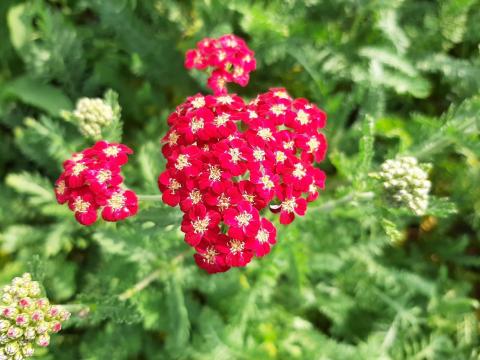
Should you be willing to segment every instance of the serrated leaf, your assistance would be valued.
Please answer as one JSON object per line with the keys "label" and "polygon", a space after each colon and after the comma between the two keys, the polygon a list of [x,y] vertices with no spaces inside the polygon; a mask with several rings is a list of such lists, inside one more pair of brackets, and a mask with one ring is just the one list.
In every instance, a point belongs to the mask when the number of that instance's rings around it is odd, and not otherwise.
{"label": "serrated leaf", "polygon": [[173,354],[180,353],[188,342],[190,331],[190,323],[184,297],[183,290],[181,284],[181,280],[176,272],[170,276],[167,282],[166,303],[167,301],[168,314],[170,318],[170,327],[166,342],[166,346],[169,352]]}
{"label": "serrated leaf", "polygon": [[429,215],[440,217],[446,217],[450,215],[454,214],[458,212],[457,206],[451,201],[447,198],[439,198],[432,196],[430,196],[428,211]]}
{"label": "serrated leaf", "polygon": [[9,174],[6,179],[6,184],[17,191],[18,193],[28,195],[32,204],[38,205],[55,201],[53,186],[49,180],[39,175],[24,172],[17,174]]}

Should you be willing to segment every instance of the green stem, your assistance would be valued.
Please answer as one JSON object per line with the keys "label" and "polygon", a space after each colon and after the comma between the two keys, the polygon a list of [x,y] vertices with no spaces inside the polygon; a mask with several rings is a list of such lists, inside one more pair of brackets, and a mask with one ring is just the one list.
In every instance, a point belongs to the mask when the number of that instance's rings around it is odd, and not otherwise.
{"label": "green stem", "polygon": [[118,296],[118,300],[125,301],[129,299],[139,292],[140,292],[147,287],[152,283],[158,279],[166,272],[165,268],[170,268],[174,266],[179,262],[182,261],[185,256],[190,250],[186,250],[178,255],[169,263],[163,265],[169,265],[167,266],[162,266],[146,276],[138,282],[133,286],[122,293]]}
{"label": "green stem", "polygon": [[315,211],[324,212],[329,211],[339,206],[353,201],[364,200],[370,200],[374,198],[375,194],[372,192],[353,192],[335,200],[330,200],[318,207],[313,208],[311,211]]}
{"label": "green stem", "polygon": [[63,305],[58,306],[68,311],[74,316],[76,316],[80,318],[85,318],[89,314],[91,309],[89,305],[83,304],[67,304]]}
{"label": "green stem", "polygon": [[142,201],[162,201],[162,195],[137,195],[138,199]]}

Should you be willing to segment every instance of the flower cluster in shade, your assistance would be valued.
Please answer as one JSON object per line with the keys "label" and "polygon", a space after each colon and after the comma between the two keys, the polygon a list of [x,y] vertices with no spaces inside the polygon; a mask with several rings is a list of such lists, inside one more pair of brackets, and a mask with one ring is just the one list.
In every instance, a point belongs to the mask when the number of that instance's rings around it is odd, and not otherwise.
{"label": "flower cluster in shade", "polygon": [[108,127],[113,122],[114,116],[114,112],[111,106],[102,99],[100,98],[82,98],[77,101],[76,107],[72,114],[74,119],[77,123],[79,130],[84,136],[96,139],[100,139],[102,134],[102,129]]}
{"label": "flower cluster in shade", "polygon": [[381,169],[375,176],[382,181],[384,191],[390,202],[397,206],[404,206],[417,215],[423,215],[428,208],[429,198],[429,194],[431,187],[431,183],[428,179],[428,174],[425,166],[420,165],[415,157],[404,156],[399,158],[387,160],[381,165]]}
{"label": "flower cluster in shade", "polygon": [[190,97],[169,116],[168,121],[170,128],[163,140],[162,152],[167,159],[166,169],[159,177],[158,181],[164,203],[173,206],[179,205],[184,214],[181,229],[185,234],[185,241],[196,250],[195,259],[198,265],[211,273],[226,271],[232,267],[241,267],[249,263],[253,256],[261,257],[268,253],[276,240],[276,227],[261,213],[268,209],[279,214],[280,224],[290,224],[297,215],[305,215],[307,203],[317,198],[319,189],[324,188],[325,174],[313,164],[324,159],[327,145],[325,137],[320,131],[325,125],[326,113],[305,99],[293,99],[284,88],[272,88],[246,104],[239,96],[233,94],[204,96],[200,94]]}
{"label": "flower cluster in shade", "polygon": [[59,332],[62,327],[62,322],[67,320],[70,316],[70,313],[58,306],[51,306],[47,298],[41,298],[41,291],[38,282],[32,280],[30,274],[26,273],[21,277],[17,277],[12,280],[11,284],[4,287],[0,292],[0,360],[21,360],[25,358],[33,356],[35,349],[35,344],[42,347],[48,346],[50,342],[50,334]]}
{"label": "flower cluster in shade", "polygon": [[69,208],[73,211],[78,222],[84,225],[92,225],[97,219],[99,209],[104,220],[114,222],[135,215],[138,209],[138,200],[136,195],[133,191],[123,189],[123,178],[121,174],[121,167],[128,162],[128,155],[132,154],[132,150],[123,144],[111,143],[104,141],[99,141],[92,147],[75,154],[63,164],[64,170],[55,184],[55,192],[57,200],[60,204],[68,203]]}
{"label": "flower cluster in shade", "polygon": [[209,68],[213,68],[208,81],[208,87],[212,89],[215,94],[227,94],[227,83],[233,82],[242,86],[246,86],[249,81],[249,75],[256,67],[256,62],[253,51],[249,49],[244,40],[232,34],[224,35],[217,39],[206,38],[200,41],[195,49],[188,50],[186,54],[185,64],[186,68],[190,69],[194,68],[202,70]]}

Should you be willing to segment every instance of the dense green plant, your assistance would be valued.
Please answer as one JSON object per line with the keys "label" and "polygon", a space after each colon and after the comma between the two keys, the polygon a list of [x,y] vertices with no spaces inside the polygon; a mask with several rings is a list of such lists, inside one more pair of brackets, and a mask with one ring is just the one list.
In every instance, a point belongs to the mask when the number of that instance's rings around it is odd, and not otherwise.
{"label": "dense green plant", "polygon": [[[50,349],[36,352],[43,359],[475,359],[480,357],[479,301],[480,167],[480,2],[476,0],[415,1],[411,0],[207,1],[64,0],[0,1],[0,260],[2,285],[27,270],[44,285],[51,302],[68,305],[73,314],[61,333],[52,338]],[[328,112],[328,140],[327,187],[305,215],[287,227],[279,227],[278,242],[269,256],[241,269],[210,277],[195,266],[179,228],[181,213],[158,202],[142,202],[138,216],[116,224],[99,223],[88,229],[77,224],[69,210],[56,203],[52,187],[64,160],[75,152],[93,144],[82,136],[70,114],[78,98],[104,96],[114,111],[116,125],[123,121],[123,142],[136,150],[124,172],[127,185],[142,194],[157,194],[157,176],[165,166],[158,142],[168,128],[165,119],[184,98],[199,92],[207,93],[204,75],[183,69],[183,54],[200,39],[232,32],[246,39],[259,61],[248,88],[232,89],[247,98],[274,86],[285,86],[294,97],[307,97]],[[431,196],[424,216],[415,216],[407,208],[390,207],[381,182],[375,178],[385,160],[408,155],[430,165]],[[111,126],[111,139],[121,138],[120,126]]]}

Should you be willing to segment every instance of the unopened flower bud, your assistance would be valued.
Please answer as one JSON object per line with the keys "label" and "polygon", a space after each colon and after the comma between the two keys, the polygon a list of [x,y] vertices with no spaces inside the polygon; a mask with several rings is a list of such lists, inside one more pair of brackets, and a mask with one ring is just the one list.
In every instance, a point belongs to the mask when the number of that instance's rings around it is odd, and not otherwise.
{"label": "unopened flower bud", "polygon": [[36,335],[36,333],[35,328],[31,327],[29,327],[25,330],[24,335],[25,339],[30,340],[31,340],[35,339]]}
{"label": "unopened flower bud", "polygon": [[13,300],[13,296],[7,292],[2,295],[1,299],[4,304],[10,304]]}
{"label": "unopened flower bud", "polygon": [[7,337],[11,339],[16,339],[20,337],[23,333],[23,332],[19,327],[13,326],[9,328],[7,332]]}
{"label": "unopened flower bud", "polygon": [[45,322],[41,322],[36,328],[36,332],[39,334],[43,334],[47,332],[49,328],[48,325],[49,324]]}
{"label": "unopened flower bud", "polygon": [[428,196],[431,186],[427,172],[424,170],[425,166],[418,163],[417,159],[410,157],[399,157],[401,158],[387,160],[382,164],[379,172],[374,175],[383,182],[383,189],[391,203],[397,206],[404,206],[417,215],[423,215],[428,207]]}
{"label": "unopened flower bud", "polygon": [[98,98],[80,98],[76,104],[76,108],[73,112],[73,116],[77,122],[79,130],[84,136],[96,139],[100,138],[102,129],[110,125],[114,118],[114,113],[112,107],[102,99]]}
{"label": "unopened flower bud", "polygon": [[43,320],[44,319],[44,315],[42,311],[37,310],[33,312],[31,316],[33,322],[38,322]]}
{"label": "unopened flower bud", "polygon": [[51,306],[47,298],[39,298],[41,291],[40,285],[36,282],[32,280],[30,274],[26,274],[21,277],[15,278],[10,285],[3,287],[0,293],[0,297],[4,306],[0,306],[0,359],[4,358],[8,360],[21,360],[32,356],[34,352],[34,343],[46,347],[50,342],[50,333],[55,333],[60,331],[62,327],[60,323],[69,317],[69,312],[57,306]]}
{"label": "unopened flower bud", "polygon": [[11,342],[7,344],[4,349],[5,354],[12,356],[16,354],[19,350],[19,346],[17,342]]}
{"label": "unopened flower bud", "polygon": [[32,344],[27,344],[22,348],[22,352],[25,357],[29,357],[33,356],[34,352],[34,348]]}
{"label": "unopened flower bud", "polygon": [[37,345],[41,346],[42,347],[47,347],[49,345],[50,341],[50,336],[47,334],[42,334],[44,335],[40,335],[37,339]]}
{"label": "unopened flower bud", "polygon": [[10,327],[11,323],[7,320],[0,320],[0,333],[2,333],[6,332],[9,327]]}
{"label": "unopened flower bud", "polygon": [[26,314],[21,314],[17,316],[15,321],[18,326],[24,326],[28,324],[29,322],[29,316]]}

